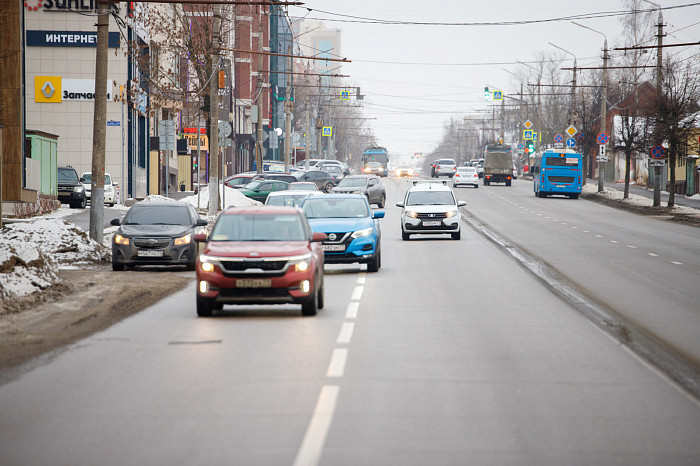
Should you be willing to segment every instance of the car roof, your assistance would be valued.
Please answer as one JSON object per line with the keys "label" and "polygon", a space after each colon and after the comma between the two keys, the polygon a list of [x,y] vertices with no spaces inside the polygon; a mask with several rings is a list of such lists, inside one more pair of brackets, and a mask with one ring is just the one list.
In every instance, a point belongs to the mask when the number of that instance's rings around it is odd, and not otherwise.
{"label": "car roof", "polygon": [[343,178],[345,179],[362,178],[366,179],[373,178],[380,178],[376,175],[370,174],[359,174],[355,175],[349,175]]}
{"label": "car roof", "polygon": [[414,191],[451,191],[451,187],[447,186],[446,182],[438,181],[417,181],[408,189]]}
{"label": "car roof", "polygon": [[296,196],[306,196],[313,191],[295,190],[283,190],[279,191],[275,191],[270,193],[268,197],[291,196],[289,195]]}
{"label": "car roof", "polygon": [[262,205],[260,206],[247,206],[229,207],[220,213],[223,215],[228,215],[251,214],[256,215],[279,214],[299,214],[299,210],[295,207]]}
{"label": "car roof", "polygon": [[333,199],[346,198],[354,198],[367,199],[363,194],[353,193],[341,193],[329,195],[324,193],[313,193],[308,196],[306,200],[312,199],[329,198]]}
{"label": "car roof", "polygon": [[188,208],[189,204],[182,202],[174,200],[152,200],[154,201],[147,200],[143,200],[134,204],[132,207],[181,207]]}

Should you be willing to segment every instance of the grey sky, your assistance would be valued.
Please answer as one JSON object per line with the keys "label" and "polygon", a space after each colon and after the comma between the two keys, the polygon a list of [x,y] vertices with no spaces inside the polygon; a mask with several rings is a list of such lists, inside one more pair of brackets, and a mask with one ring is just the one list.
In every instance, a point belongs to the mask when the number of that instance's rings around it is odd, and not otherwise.
{"label": "grey sky", "polygon": [[[577,55],[579,66],[596,66],[602,63],[603,36],[565,21],[508,26],[440,26],[368,24],[328,21],[326,27],[342,29],[342,55],[353,62],[343,66],[343,73],[352,76],[345,81],[361,87],[365,96],[365,116],[378,118],[371,121],[380,143],[396,154],[429,153],[440,140],[443,123],[453,116],[459,116],[489,107],[482,97],[485,85],[497,86],[507,93],[515,93],[520,84],[504,68],[517,74],[522,67],[516,61],[534,61],[536,52],[559,53],[567,58],[563,66],[572,66],[573,58],[547,44],[551,42]],[[624,10],[622,2],[615,0],[590,0],[578,2],[569,0],[493,0],[486,2],[451,0],[431,2],[414,0],[305,0],[304,7],[290,7],[290,16],[306,15],[310,18],[345,19],[314,11],[307,13],[305,7],[346,15],[415,22],[501,22],[546,19],[583,14]],[[662,12],[669,33],[664,43],[680,43],[700,41],[700,5]],[[605,34],[610,48],[622,45],[620,17],[576,20]],[[664,49],[664,53],[679,53],[685,56],[700,52],[700,46],[689,48]],[[663,7],[691,3],[683,0],[656,1]],[[495,63],[490,65],[457,65],[456,64]],[[653,37],[649,37],[650,45],[655,43]]]}

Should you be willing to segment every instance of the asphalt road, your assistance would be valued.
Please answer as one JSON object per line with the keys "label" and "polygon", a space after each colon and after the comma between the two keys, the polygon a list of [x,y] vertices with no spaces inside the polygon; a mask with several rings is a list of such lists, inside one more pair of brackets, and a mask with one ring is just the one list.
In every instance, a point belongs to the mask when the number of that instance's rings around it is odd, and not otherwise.
{"label": "asphalt road", "polygon": [[[228,307],[216,318],[196,318],[194,306],[194,283],[154,306],[49,358],[40,366],[0,388],[0,459],[8,465],[143,464],[339,465],[544,464],[700,464],[700,404],[591,323],[490,240],[465,225],[460,242],[441,235],[401,241],[398,208],[394,207],[409,181],[387,179],[387,215],[383,220],[382,269],[377,273],[364,273],[364,266],[327,266],[325,308],[315,317],[301,318],[298,307]],[[672,246],[658,246],[655,257],[647,255],[643,236],[654,237],[653,224],[632,224],[624,213],[582,200],[535,199],[524,182],[513,187],[459,188],[458,195],[469,203],[467,208],[538,254],[545,244],[556,251],[547,261],[570,269],[594,269],[590,276],[605,275],[588,291],[606,301],[617,275],[631,276],[623,262],[635,251],[666,274],[677,265],[661,263],[679,258]],[[625,278],[635,288],[616,292],[631,299],[647,285]],[[669,235],[678,239],[690,233],[684,229]],[[665,285],[685,274],[664,278]],[[685,306],[682,296],[675,306]]]}

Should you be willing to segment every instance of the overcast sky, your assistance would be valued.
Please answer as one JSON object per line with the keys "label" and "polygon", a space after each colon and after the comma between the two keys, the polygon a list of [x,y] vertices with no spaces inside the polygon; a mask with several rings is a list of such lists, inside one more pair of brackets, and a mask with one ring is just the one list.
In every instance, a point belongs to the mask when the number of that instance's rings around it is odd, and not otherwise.
{"label": "overcast sky", "polygon": [[[483,96],[484,86],[497,87],[507,94],[519,92],[519,81],[503,69],[519,74],[523,68],[517,61],[532,62],[537,52],[558,53],[567,58],[563,66],[572,67],[573,58],[547,44],[551,42],[575,54],[579,66],[599,66],[601,61],[604,36],[572,24],[570,20],[543,22],[532,24],[475,26],[370,24],[329,20],[356,20],[339,15],[408,22],[491,23],[548,19],[625,10],[621,0],[588,0],[579,2],[570,0],[494,0],[478,2],[466,0],[441,0],[432,2],[420,0],[305,0],[304,7],[290,7],[289,12],[293,19],[305,15],[307,19],[325,19],[327,27],[342,30],[342,49],[339,54],[353,62],[343,66],[343,74],[350,75],[344,82],[359,86],[364,96],[365,116],[378,118],[370,121],[379,140],[393,154],[429,153],[441,139],[443,124],[451,117],[459,117],[489,107]],[[700,42],[700,5],[663,11],[667,43]],[[622,45],[620,16],[575,20],[607,35],[609,48]],[[700,46],[686,48],[666,48],[663,53],[681,53],[685,56],[700,52]],[[655,2],[663,7],[690,4],[683,0],[660,0]],[[654,37],[648,37],[649,45],[656,44]]]}

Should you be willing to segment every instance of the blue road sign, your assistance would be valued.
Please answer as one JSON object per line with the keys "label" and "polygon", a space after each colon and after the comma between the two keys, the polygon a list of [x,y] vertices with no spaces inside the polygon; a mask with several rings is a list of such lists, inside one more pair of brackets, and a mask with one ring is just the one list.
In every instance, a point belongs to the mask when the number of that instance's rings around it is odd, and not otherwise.
{"label": "blue road sign", "polygon": [[524,145],[521,143],[519,143],[517,147],[520,150],[524,149]]}
{"label": "blue road sign", "polygon": [[531,130],[524,130],[523,133],[523,139],[527,140],[529,139],[533,139],[533,131]]}
{"label": "blue road sign", "polygon": [[657,159],[661,159],[664,157],[665,153],[665,149],[663,146],[657,145],[652,148],[651,153],[652,158]]}
{"label": "blue road sign", "polygon": [[566,143],[567,147],[571,148],[575,147],[576,143],[576,140],[573,138],[568,138],[566,141]]}
{"label": "blue road sign", "polygon": [[608,135],[605,133],[599,133],[597,139],[598,143],[602,145],[607,144],[608,140]]}
{"label": "blue road sign", "polygon": [[554,138],[554,142],[557,143],[562,143],[563,141],[563,135],[561,134],[556,134]]}

